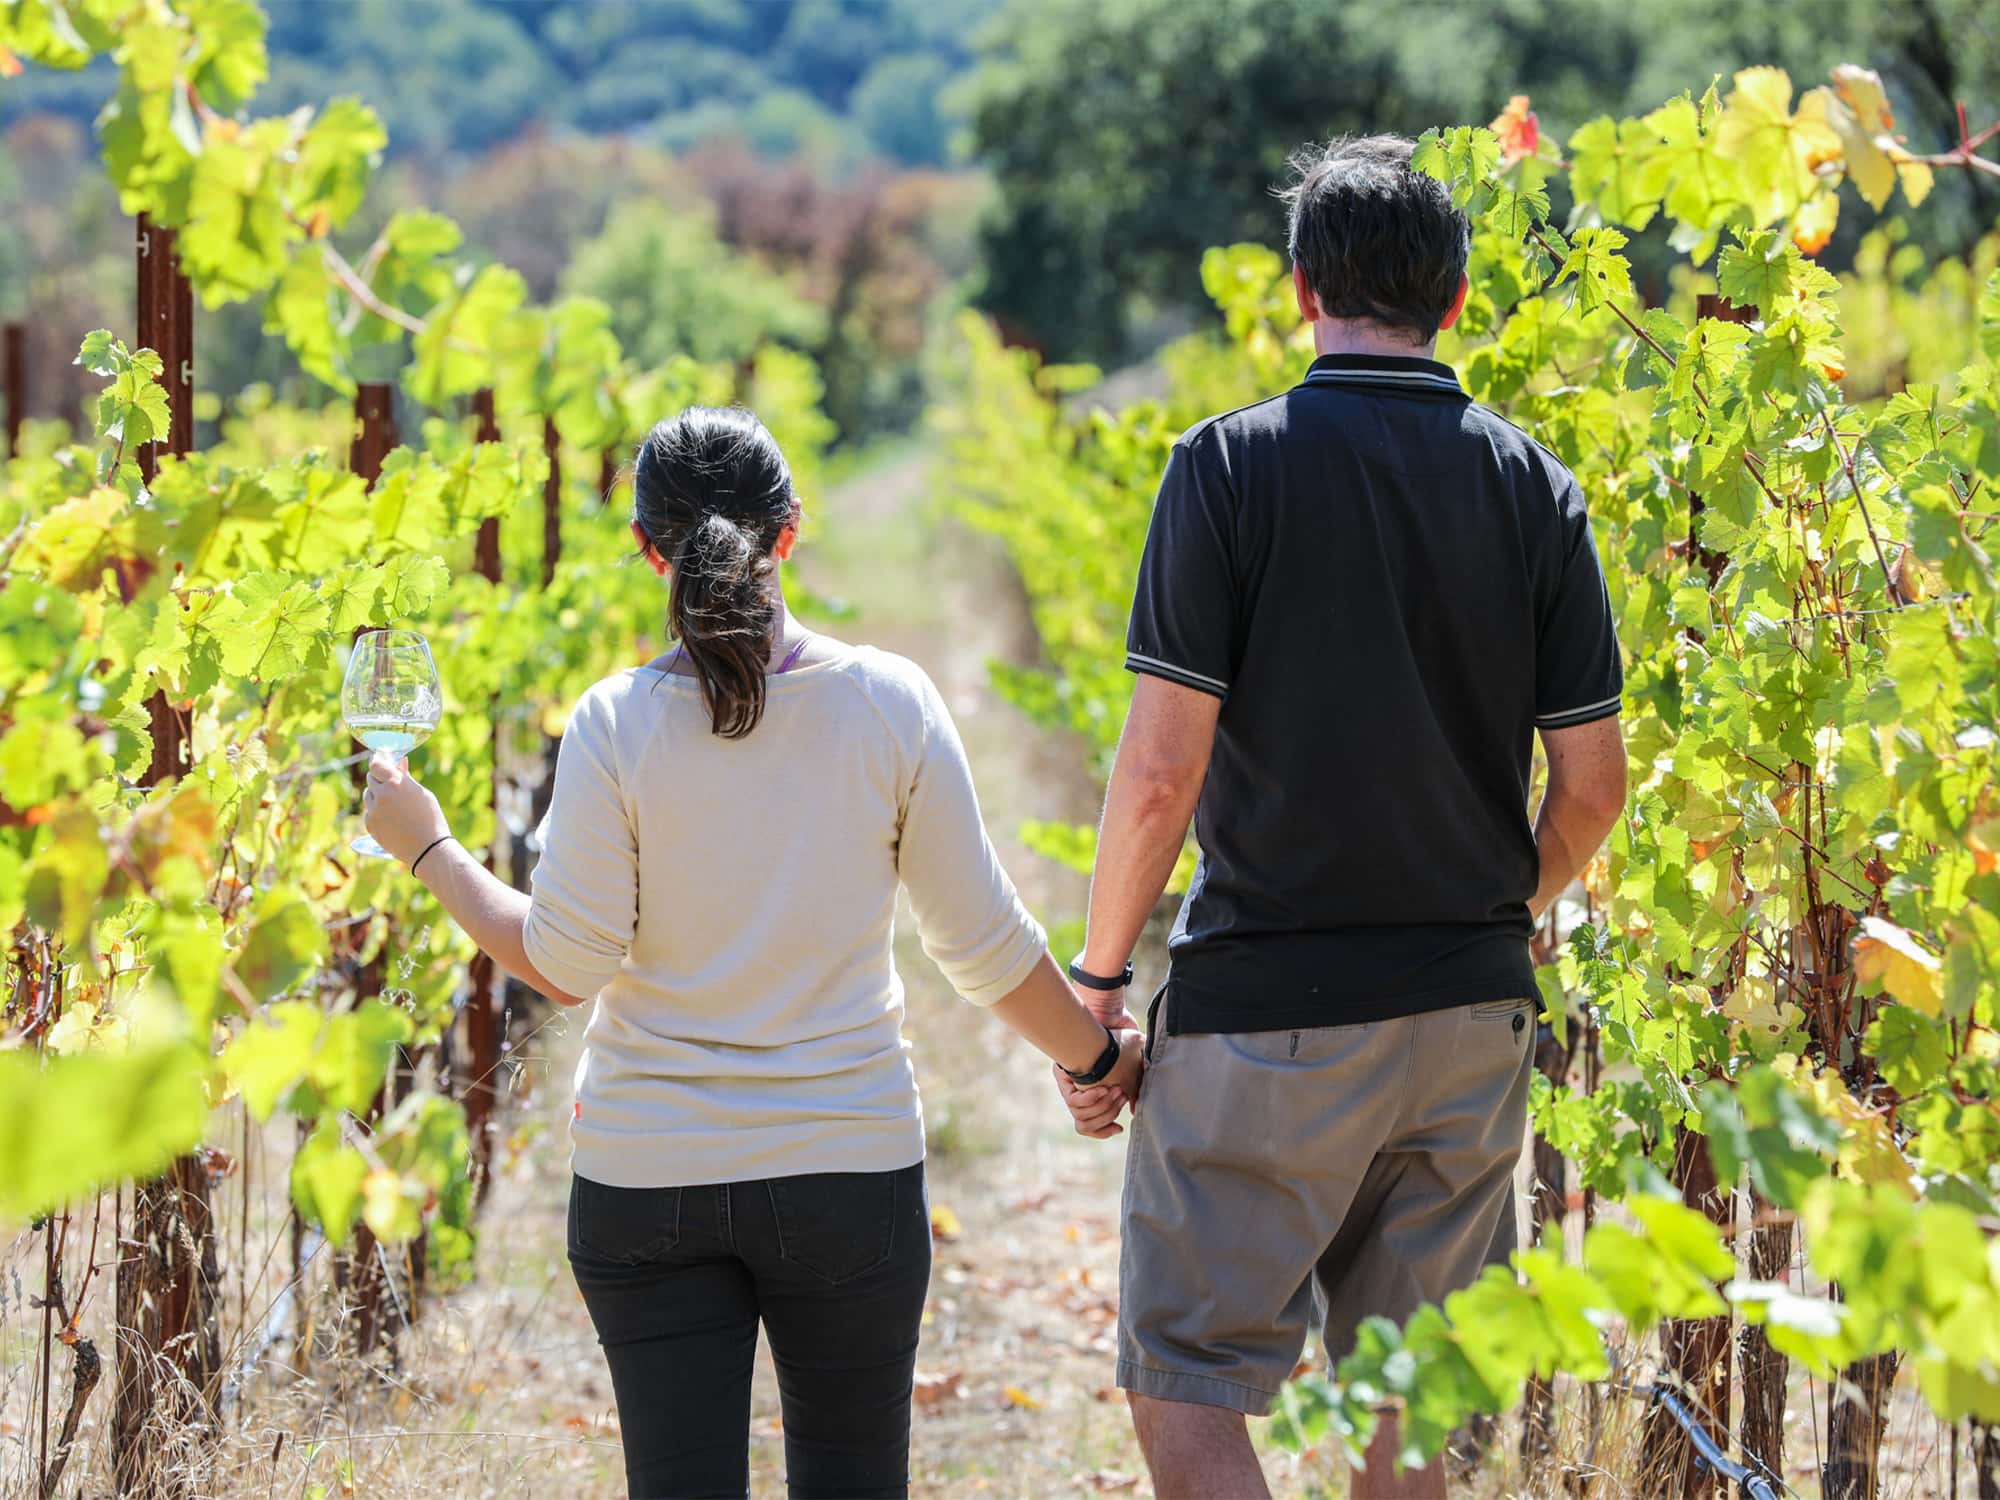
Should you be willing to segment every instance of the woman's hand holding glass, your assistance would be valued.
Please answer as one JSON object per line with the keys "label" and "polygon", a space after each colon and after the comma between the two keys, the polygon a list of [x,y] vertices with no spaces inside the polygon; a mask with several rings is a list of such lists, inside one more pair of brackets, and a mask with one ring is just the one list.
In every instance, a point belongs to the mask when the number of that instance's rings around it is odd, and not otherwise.
{"label": "woman's hand holding glass", "polygon": [[[422,851],[422,843],[407,852],[389,836],[428,825],[416,798],[427,799],[438,837],[446,832],[438,801],[406,774],[399,763],[428,737],[444,716],[444,689],[438,680],[438,665],[430,656],[430,643],[413,630],[363,630],[348,653],[348,671],[340,687],[340,711],[351,735],[377,753],[368,767],[368,786],[361,809],[369,831],[351,845],[356,853],[380,859],[390,855],[407,862]],[[384,832],[375,827],[377,802],[384,806]],[[394,780],[382,772],[385,765],[395,771]],[[395,797],[377,795],[397,787]]]}
{"label": "woman's hand holding glass", "polygon": [[409,774],[406,764],[387,751],[379,751],[371,758],[364,798],[364,820],[368,833],[392,856],[408,866],[428,847],[451,833],[437,797]]}

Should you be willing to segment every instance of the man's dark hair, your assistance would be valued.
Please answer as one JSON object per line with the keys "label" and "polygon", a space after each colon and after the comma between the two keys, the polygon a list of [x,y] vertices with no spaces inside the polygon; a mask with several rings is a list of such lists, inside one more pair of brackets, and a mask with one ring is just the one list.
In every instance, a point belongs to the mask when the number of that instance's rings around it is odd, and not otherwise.
{"label": "man's dark hair", "polygon": [[1292,177],[1281,194],[1289,206],[1288,250],[1329,318],[1367,319],[1424,343],[1434,337],[1454,301],[1469,255],[1469,222],[1453,204],[1444,183],[1411,168],[1412,141],[1394,135],[1378,135],[1305,148],[1291,158]]}

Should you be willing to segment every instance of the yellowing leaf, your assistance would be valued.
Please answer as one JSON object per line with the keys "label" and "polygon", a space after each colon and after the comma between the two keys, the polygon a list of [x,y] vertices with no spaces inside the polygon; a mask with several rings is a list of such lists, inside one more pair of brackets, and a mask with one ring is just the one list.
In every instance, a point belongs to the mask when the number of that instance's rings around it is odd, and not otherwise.
{"label": "yellowing leaf", "polygon": [[1880,212],[1886,205],[1900,177],[1907,201],[1914,207],[1925,199],[1934,181],[1930,167],[1907,159],[1910,154],[1893,135],[1894,117],[1877,72],[1845,64],[1833,69],[1834,89],[1812,91],[1821,98],[1826,121],[1839,138],[1845,173],[1872,208]]}
{"label": "yellowing leaf", "polygon": [[422,1231],[422,1209],[429,1193],[422,1184],[408,1182],[394,1170],[380,1168],[369,1171],[362,1184],[363,1219],[379,1241],[391,1244],[406,1242]]}
{"label": "yellowing leaf", "polygon": [[1854,942],[1855,969],[1863,987],[1878,990],[1927,1015],[1938,1016],[1943,1005],[1941,961],[1904,928],[1873,916],[1862,919],[1862,934]]}
{"label": "yellowing leaf", "polygon": [[1044,1403],[1021,1388],[1010,1384],[1004,1388],[1005,1397],[1011,1405],[1028,1410],[1041,1410]]}
{"label": "yellowing leaf", "polygon": [[1898,1151],[1885,1116],[1873,1112],[1850,1093],[1836,1072],[1815,1072],[1809,1062],[1788,1055],[1778,1058],[1773,1067],[1789,1074],[1793,1081],[1810,1096],[1822,1115],[1838,1124],[1842,1138],[1835,1154],[1838,1175],[1860,1183],[1887,1185],[1910,1199],[1916,1196],[1910,1164]]}
{"label": "yellowing leaf", "polygon": [[1923,163],[1898,161],[1897,169],[1907,202],[1913,207],[1919,206],[1928,196],[1934,183],[1934,174],[1931,167]]}
{"label": "yellowing leaf", "polygon": [[1872,135],[1892,131],[1894,126],[1893,113],[1878,72],[1849,64],[1840,64],[1832,70],[1835,90],[1839,99],[1854,115],[1862,128]]}
{"label": "yellowing leaf", "polygon": [[1733,1021],[1759,1032],[1775,1036],[1796,1027],[1803,1021],[1803,1012],[1795,1003],[1778,1000],[1774,983],[1768,976],[1753,975],[1743,978],[1722,1007],[1723,1014]]}
{"label": "yellowing leaf", "polygon": [[1738,162],[1747,194],[1759,224],[1788,215],[1815,187],[1817,168],[1842,156],[1841,138],[1829,121],[1828,93],[1818,90],[1804,98],[1796,115],[1791,108],[1792,83],[1785,70],[1760,66],[1736,73],[1718,130],[1718,147]]}
{"label": "yellowing leaf", "polygon": [[1974,854],[1976,871],[1981,874],[1989,873],[2000,866],[2000,816],[1988,816],[1974,822],[1967,833],[1966,842]]}
{"label": "yellowing leaf", "polygon": [[945,1242],[957,1240],[964,1232],[959,1218],[949,1206],[942,1203],[935,1203],[931,1211],[931,1226],[934,1240]]}
{"label": "yellowing leaf", "polygon": [[1794,216],[1791,228],[1791,240],[1804,255],[1815,255],[1830,242],[1838,217],[1839,198],[1829,190],[1807,200]]}
{"label": "yellowing leaf", "polygon": [[61,1017],[48,1031],[45,1042],[50,1050],[61,1055],[72,1055],[86,1051],[123,1052],[129,1039],[129,1026],[121,1017],[104,1014],[97,1002],[79,999],[66,1007]]}

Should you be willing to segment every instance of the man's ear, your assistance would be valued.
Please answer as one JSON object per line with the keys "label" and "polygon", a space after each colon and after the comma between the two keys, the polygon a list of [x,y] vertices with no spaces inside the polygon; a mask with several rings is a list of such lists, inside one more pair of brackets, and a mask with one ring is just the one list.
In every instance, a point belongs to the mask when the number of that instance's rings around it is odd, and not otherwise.
{"label": "man's ear", "polygon": [[1469,278],[1462,273],[1456,296],[1450,307],[1440,321],[1439,326],[1440,331],[1451,328],[1461,316],[1469,294]]}
{"label": "man's ear", "polygon": [[1292,278],[1297,304],[1303,321],[1310,324],[1318,321],[1322,315],[1319,303],[1302,267],[1295,262],[1292,268]]}

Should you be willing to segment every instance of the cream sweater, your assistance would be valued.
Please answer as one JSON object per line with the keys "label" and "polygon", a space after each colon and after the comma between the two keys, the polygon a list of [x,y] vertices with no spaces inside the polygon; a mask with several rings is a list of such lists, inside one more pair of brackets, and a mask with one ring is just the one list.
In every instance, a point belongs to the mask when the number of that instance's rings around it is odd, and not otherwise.
{"label": "cream sweater", "polygon": [[695,679],[638,667],[595,684],[576,706],[563,736],[524,936],[528,958],[566,992],[595,998],[576,1079],[572,1166],[579,1175],[615,1187],[694,1185],[792,1174],[903,1169],[925,1155],[919,1096],[901,1028],[905,994],[891,957],[898,882],[908,889],[925,950],[967,1001],[990,1005],[1024,981],[1047,947],[1043,932],[1022,906],[985,833],[963,747],[937,689],[914,663],[870,648],[843,648],[835,658],[770,678],[767,714],[748,738],[730,742],[712,734]]}

